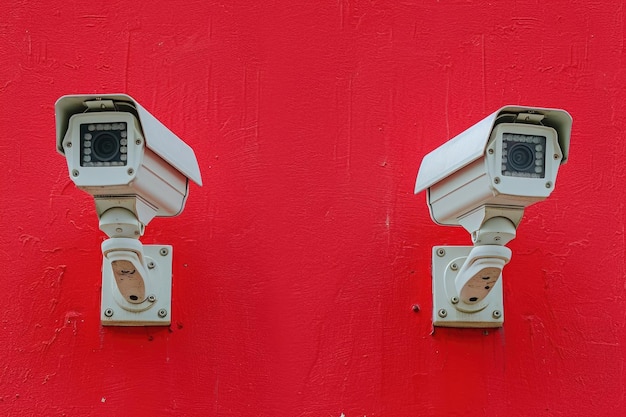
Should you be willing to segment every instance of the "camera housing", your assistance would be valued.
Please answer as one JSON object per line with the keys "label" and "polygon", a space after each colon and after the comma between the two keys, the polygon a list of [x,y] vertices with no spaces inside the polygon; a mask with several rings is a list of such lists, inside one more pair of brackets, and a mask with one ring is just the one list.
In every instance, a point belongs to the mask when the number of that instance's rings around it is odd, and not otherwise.
{"label": "camera housing", "polygon": [[156,216],[163,217],[175,216],[183,210],[189,191],[189,179],[201,186],[202,182],[199,167],[193,150],[130,96],[123,94],[106,94],[102,95],[67,95],[58,99],[55,105],[57,151],[66,158],[69,176],[77,187],[93,196],[101,230],[110,237],[101,244],[103,256],[101,320],[103,325],[170,325],[172,249],[169,245],[142,245],[139,239],[148,223]]}
{"label": "camera housing", "polygon": [[503,246],[514,238],[525,207],[548,198],[554,189],[559,167],[568,160],[572,118],[565,110],[522,106],[505,106],[434,150],[423,158],[415,184],[415,194],[426,189],[428,206],[432,220],[441,225],[462,226],[470,233],[474,246],[437,246],[433,248],[432,264],[433,278],[433,322],[435,326],[470,327],[500,327],[503,322],[501,271],[511,258],[511,251]]}
{"label": "camera housing", "polygon": [[202,180],[198,164],[193,150],[130,96],[122,94],[105,95],[70,95],[61,97],[55,104],[57,135],[57,151],[66,157],[69,175],[76,186],[94,196],[98,216],[110,208],[122,206],[135,213],[141,223],[145,225],[156,216],[174,216],[182,212],[188,193],[190,180],[201,186]]}
{"label": "camera housing", "polygon": [[[427,200],[432,220],[441,225],[459,225],[476,230],[475,223],[466,218],[473,211],[486,205],[492,210],[500,206],[505,212],[512,208],[523,208],[548,197],[554,189],[559,166],[568,160],[572,120],[571,116],[564,110],[518,106],[505,106],[428,154],[422,159],[415,186],[415,194],[427,189]],[[509,215],[516,226],[522,218],[519,212]]]}

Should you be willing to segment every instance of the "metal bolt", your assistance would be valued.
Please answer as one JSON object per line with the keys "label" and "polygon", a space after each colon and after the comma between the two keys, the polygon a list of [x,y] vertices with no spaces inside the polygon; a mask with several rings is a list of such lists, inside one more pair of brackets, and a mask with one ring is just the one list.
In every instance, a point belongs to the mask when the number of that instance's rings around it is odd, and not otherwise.
{"label": "metal bolt", "polygon": [[456,296],[452,296],[450,300],[452,304],[458,304],[459,300],[460,299]]}
{"label": "metal bolt", "polygon": [[167,248],[161,248],[159,252],[161,256],[167,256],[169,252]]}
{"label": "metal bolt", "polygon": [[412,307],[412,310],[417,313],[418,312],[420,311],[420,308],[418,304],[414,304]]}
{"label": "metal bolt", "polygon": [[114,312],[111,308],[107,308],[104,312],[104,315],[107,317],[112,317],[114,313]]}
{"label": "metal bolt", "polygon": [[558,159],[559,159],[559,155],[558,154],[554,154],[553,156],[555,160]]}
{"label": "metal bolt", "polygon": [[494,179],[494,183],[497,184],[501,183],[500,182],[500,178],[499,177],[495,177]]}
{"label": "metal bolt", "polygon": [[129,175],[133,175],[134,174],[134,170],[133,168],[129,168],[127,171],[128,176]]}
{"label": "metal bolt", "polygon": [[141,145],[141,143],[142,143],[140,139],[137,139],[135,142],[136,145]]}
{"label": "metal bolt", "polygon": [[166,317],[168,313],[166,309],[161,309],[158,311],[158,315],[161,319],[162,318]]}
{"label": "metal bolt", "polygon": [[458,269],[458,265],[456,263],[452,263],[450,266],[451,270],[456,271]]}
{"label": "metal bolt", "polygon": [[71,148],[72,146],[72,142],[69,142],[64,145],[68,148]]}
{"label": "metal bolt", "polygon": [[550,182],[546,182],[545,186],[546,188],[550,188],[552,187],[552,183]]}
{"label": "metal bolt", "polygon": [[72,176],[76,177],[79,176],[79,171],[75,169],[73,170],[72,171]]}
{"label": "metal bolt", "polygon": [[436,253],[438,257],[443,257],[446,253],[445,249],[441,248],[439,248]]}
{"label": "metal bolt", "polygon": [[149,295],[147,298],[148,301],[151,302],[155,302],[156,300],[156,299],[155,295]]}
{"label": "metal bolt", "polygon": [[155,267],[155,263],[153,261],[149,261],[147,265],[149,269],[154,269]]}
{"label": "metal bolt", "polygon": [[494,152],[494,151],[491,147],[489,150],[488,148],[488,153],[491,154],[495,153]]}
{"label": "metal bolt", "polygon": [[444,309],[440,309],[438,312],[439,317],[444,318],[447,316],[447,311]]}
{"label": "metal bolt", "polygon": [[499,236],[495,236],[494,238],[494,242],[495,241],[497,242],[501,240],[501,237]]}
{"label": "metal bolt", "polygon": [[495,310],[492,312],[492,316],[494,319],[498,319],[500,318],[502,314],[501,311],[497,310]]}

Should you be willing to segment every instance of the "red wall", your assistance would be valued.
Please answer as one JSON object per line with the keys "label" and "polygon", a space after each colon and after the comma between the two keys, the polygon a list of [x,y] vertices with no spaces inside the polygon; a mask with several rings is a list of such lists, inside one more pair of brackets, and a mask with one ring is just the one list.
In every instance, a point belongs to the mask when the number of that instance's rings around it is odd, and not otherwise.
{"label": "red wall", "polygon": [[[0,151],[2,166],[0,212],[0,416],[297,416],[301,417],[448,416],[626,416],[624,363],[626,358],[624,254],[625,149],[624,2],[540,1],[179,1],[35,2],[7,0],[0,3]],[[570,161],[560,169],[557,187],[550,199],[527,209],[504,276],[506,326],[500,330],[438,329],[432,333],[430,255],[433,244],[470,244],[465,230],[437,226],[430,220],[424,196],[411,193],[422,156],[506,103],[566,108],[574,118]],[[142,242],[174,245],[173,325],[169,328],[102,328],[99,321],[101,240],[92,199],[69,181],[64,159],[55,152],[54,101],[65,93],[125,92],[133,96],[196,150],[205,187],[192,186],[186,210],[176,218],[154,220]]]}

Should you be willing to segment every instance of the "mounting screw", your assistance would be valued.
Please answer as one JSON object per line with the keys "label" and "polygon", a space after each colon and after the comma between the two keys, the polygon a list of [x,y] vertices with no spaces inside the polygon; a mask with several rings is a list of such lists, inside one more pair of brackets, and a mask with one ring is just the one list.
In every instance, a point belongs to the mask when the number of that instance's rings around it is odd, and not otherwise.
{"label": "mounting screw", "polygon": [[420,311],[420,308],[418,304],[414,304],[412,307],[412,310],[417,313],[418,312]]}
{"label": "mounting screw", "polygon": [[451,270],[456,271],[458,269],[458,265],[456,263],[452,263],[450,266]]}
{"label": "mounting screw", "polygon": [[436,253],[438,257],[443,257],[446,253],[445,249],[441,248],[439,248]]}
{"label": "mounting screw", "polygon": [[438,312],[439,317],[444,318],[447,316],[447,311],[444,309],[440,309]]}
{"label": "mounting screw", "polygon": [[500,178],[499,177],[495,177],[494,179],[494,183],[497,184],[501,183],[500,182]]}
{"label": "mounting screw", "polygon": [[165,248],[161,248],[159,252],[161,256],[167,256],[169,252],[167,248],[163,247]]}
{"label": "mounting screw", "polygon": [[155,268],[155,264],[154,261],[149,261],[147,265],[149,269],[153,269]]}
{"label": "mounting screw", "polygon": [[71,148],[72,146],[72,142],[68,142],[64,145],[68,148]]}
{"label": "mounting screw", "polygon": [[450,302],[453,304],[458,304],[459,300],[460,299],[456,296],[452,296],[454,297],[451,297]]}
{"label": "mounting screw", "polygon": [[156,299],[155,295],[149,295],[147,298],[148,301],[151,302],[155,302],[156,300]]}
{"label": "mounting screw", "polygon": [[488,150],[489,155],[490,154],[494,154],[494,150],[491,148],[489,149]]}
{"label": "mounting screw", "polygon": [[133,168],[129,168],[127,171],[128,176],[129,175],[133,175],[134,174],[134,170]]}
{"label": "mounting screw", "polygon": [[142,141],[141,143],[141,139],[137,139],[135,142],[135,144],[139,146],[140,144],[141,146]]}
{"label": "mounting screw", "polygon": [[498,319],[500,318],[502,314],[501,311],[497,310],[495,310],[492,312],[492,316],[494,319]]}
{"label": "mounting screw", "polygon": [[73,170],[72,171],[72,176],[76,177],[79,176],[79,171],[75,169]]}
{"label": "mounting screw", "polygon": [[107,317],[112,317],[114,313],[114,312],[111,308],[107,308],[104,312],[104,315]]}
{"label": "mounting screw", "polygon": [[554,154],[553,156],[555,160],[559,159],[559,155],[558,154]]}
{"label": "mounting screw", "polygon": [[168,313],[166,309],[161,309],[158,311],[158,315],[161,319],[162,318],[166,317]]}
{"label": "mounting screw", "polygon": [[552,183],[550,182],[546,182],[545,186],[546,188],[550,188],[552,187]]}

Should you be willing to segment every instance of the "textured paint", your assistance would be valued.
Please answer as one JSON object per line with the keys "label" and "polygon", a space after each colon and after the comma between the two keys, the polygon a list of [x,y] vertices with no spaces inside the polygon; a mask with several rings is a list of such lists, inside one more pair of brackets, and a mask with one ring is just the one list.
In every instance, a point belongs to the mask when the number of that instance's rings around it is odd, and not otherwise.
{"label": "textured paint", "polygon": [[[0,151],[3,166],[0,185],[0,262],[3,272],[0,296],[0,416],[296,416],[300,417],[451,416],[626,416],[624,363],[626,358],[624,252],[625,150],[624,2],[540,1],[274,1],[66,2],[10,0],[0,3]],[[551,199],[526,209],[504,277],[506,324],[500,331],[431,329],[430,249],[435,244],[469,244],[463,229],[439,227],[430,221],[424,195],[411,194],[421,156],[506,103],[565,108],[574,116],[571,152]],[[125,92],[133,96],[196,150],[204,180],[203,188],[192,185],[186,210],[177,218],[153,220],[143,242],[174,245],[173,325],[169,328],[101,328],[99,321],[100,233],[91,197],[73,187],[62,158],[55,152],[54,100],[65,93]]]}

